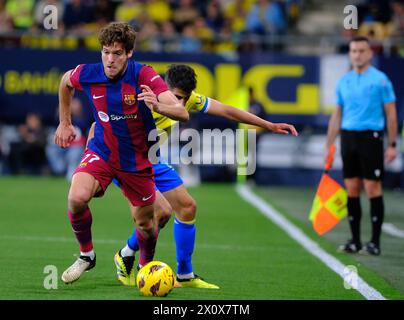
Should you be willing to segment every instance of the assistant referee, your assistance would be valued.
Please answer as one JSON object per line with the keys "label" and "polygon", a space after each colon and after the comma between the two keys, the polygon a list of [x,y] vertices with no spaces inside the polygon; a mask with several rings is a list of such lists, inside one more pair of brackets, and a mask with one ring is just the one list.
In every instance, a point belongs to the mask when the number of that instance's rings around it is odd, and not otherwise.
{"label": "assistant referee", "polygon": [[[380,240],[382,225],[384,217],[384,205],[382,189],[382,181],[384,170],[384,161],[391,162],[396,158],[397,116],[394,91],[390,79],[382,72],[369,64],[372,58],[372,51],[367,37],[356,37],[349,42],[349,57],[353,68],[340,79],[336,87],[337,101],[337,107],[329,122],[327,137],[327,151],[335,141],[337,135],[341,132],[341,149],[344,181],[348,195],[348,217],[352,238],[345,244],[339,247],[339,251],[350,253],[365,253],[373,255],[380,255]],[[361,209],[360,196],[363,186],[370,202],[370,210],[372,225],[372,235],[370,241],[362,248],[360,233]],[[388,144],[384,153],[384,132],[387,125]]]}

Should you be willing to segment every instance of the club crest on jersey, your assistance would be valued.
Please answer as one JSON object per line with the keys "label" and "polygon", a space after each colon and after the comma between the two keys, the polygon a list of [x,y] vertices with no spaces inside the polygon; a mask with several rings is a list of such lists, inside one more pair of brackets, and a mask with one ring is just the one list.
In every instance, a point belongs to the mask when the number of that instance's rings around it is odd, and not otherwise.
{"label": "club crest on jersey", "polygon": [[124,94],[124,102],[128,105],[133,105],[136,101],[136,99],[135,94]]}

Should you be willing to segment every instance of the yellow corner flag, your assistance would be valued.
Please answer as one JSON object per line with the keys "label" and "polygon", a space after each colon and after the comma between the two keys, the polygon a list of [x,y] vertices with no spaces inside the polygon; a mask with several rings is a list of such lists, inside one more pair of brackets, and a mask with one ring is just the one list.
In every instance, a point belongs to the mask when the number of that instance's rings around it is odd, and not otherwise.
{"label": "yellow corner flag", "polygon": [[314,229],[320,236],[330,230],[342,220],[347,214],[347,193],[345,189],[327,174],[330,169],[331,169],[333,158],[335,151],[335,146],[332,147],[329,153],[325,174],[323,174],[315,196],[309,218],[312,221]]}

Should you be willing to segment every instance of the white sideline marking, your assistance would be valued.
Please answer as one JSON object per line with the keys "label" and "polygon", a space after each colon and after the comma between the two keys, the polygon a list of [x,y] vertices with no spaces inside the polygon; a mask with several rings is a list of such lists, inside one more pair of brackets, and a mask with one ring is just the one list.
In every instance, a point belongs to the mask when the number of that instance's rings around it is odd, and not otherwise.
{"label": "white sideline marking", "polygon": [[[344,275],[343,271],[346,266],[334,257],[326,252],[315,242],[303,233],[300,229],[295,226],[266,202],[251,191],[249,187],[242,185],[237,185],[236,190],[243,199],[255,207],[269,219],[287,233],[292,238],[295,240],[313,255],[320,259],[328,267],[344,279]],[[368,300],[386,300],[380,292],[370,286],[358,275],[358,285],[356,290]]]}
{"label": "white sideline marking", "polygon": [[390,223],[383,223],[382,228],[383,232],[384,232],[392,236],[400,238],[404,238],[404,231],[396,227],[394,224]]}

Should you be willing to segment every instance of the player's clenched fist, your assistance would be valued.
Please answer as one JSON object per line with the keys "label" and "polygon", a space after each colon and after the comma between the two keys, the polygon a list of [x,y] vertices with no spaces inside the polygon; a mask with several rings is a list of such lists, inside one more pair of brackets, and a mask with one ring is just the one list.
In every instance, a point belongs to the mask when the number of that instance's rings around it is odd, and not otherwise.
{"label": "player's clenched fist", "polygon": [[76,134],[74,126],[72,124],[68,124],[60,123],[55,133],[54,142],[58,145],[63,148],[65,148],[69,147],[72,141],[76,138]]}

